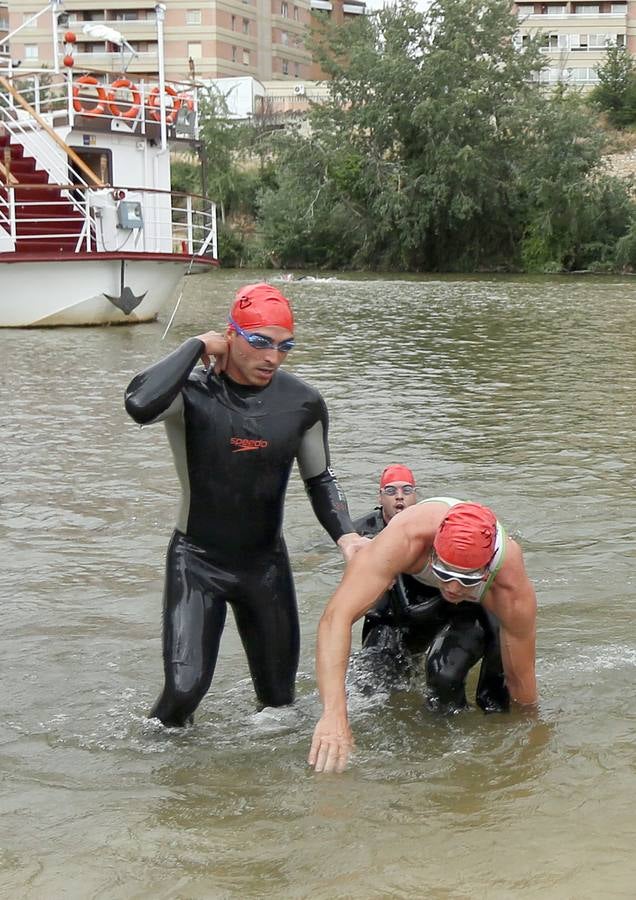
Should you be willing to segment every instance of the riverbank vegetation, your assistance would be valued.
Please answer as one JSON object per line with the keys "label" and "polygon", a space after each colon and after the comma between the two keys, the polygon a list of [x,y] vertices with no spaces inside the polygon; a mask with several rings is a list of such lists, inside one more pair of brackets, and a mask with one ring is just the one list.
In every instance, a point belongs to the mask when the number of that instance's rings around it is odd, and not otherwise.
{"label": "riverbank vegetation", "polygon": [[624,47],[608,47],[605,62],[598,70],[599,84],[591,91],[589,99],[592,104],[604,112],[610,125],[617,129],[622,130],[636,125],[636,67],[631,53]]}
{"label": "riverbank vegetation", "polygon": [[221,252],[223,264],[246,263],[290,268],[373,269],[400,271],[619,271],[636,267],[636,208],[629,183],[605,171],[602,160],[608,140],[589,101],[564,87],[548,93],[537,83],[544,61],[538,39],[517,50],[513,40],[518,25],[507,0],[438,0],[424,13],[404,0],[351,24],[322,28],[314,52],[331,79],[331,100],[310,110],[310,131],[273,129],[265,120],[233,129],[219,123],[218,109],[210,109],[206,118],[207,189],[222,200]]}

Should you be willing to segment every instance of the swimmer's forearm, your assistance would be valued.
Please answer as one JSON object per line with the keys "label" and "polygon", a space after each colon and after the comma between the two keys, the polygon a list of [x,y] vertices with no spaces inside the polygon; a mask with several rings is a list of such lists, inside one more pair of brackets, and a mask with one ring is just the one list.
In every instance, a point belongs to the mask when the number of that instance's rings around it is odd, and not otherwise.
{"label": "swimmer's forearm", "polygon": [[334,614],[333,608],[328,607],[321,619],[318,630],[316,657],[317,680],[324,713],[341,717],[347,720],[347,703],[345,685],[345,680],[351,649],[351,627],[340,617]]}
{"label": "swimmer's forearm", "polygon": [[134,377],[125,392],[125,406],[128,413],[137,423],[143,425],[151,422],[168,409],[177,396],[200,357],[205,344],[198,338],[191,338],[166,357]]}
{"label": "swimmer's forearm", "polygon": [[538,700],[538,692],[535,678],[527,678],[524,682],[511,680],[510,678],[506,678],[506,684],[512,701],[521,706],[528,707],[537,705]]}
{"label": "swimmer's forearm", "polygon": [[332,470],[328,468],[318,475],[305,481],[306,489],[315,514],[318,520],[333,540],[336,542],[346,534],[356,534],[350,516],[345,495],[342,491]]}
{"label": "swimmer's forearm", "polygon": [[538,700],[538,694],[535,667],[535,657],[536,653],[534,635],[524,640],[517,640],[510,636],[506,630],[502,628],[500,636],[502,659],[506,685],[512,701],[522,706],[531,706],[536,704]]}

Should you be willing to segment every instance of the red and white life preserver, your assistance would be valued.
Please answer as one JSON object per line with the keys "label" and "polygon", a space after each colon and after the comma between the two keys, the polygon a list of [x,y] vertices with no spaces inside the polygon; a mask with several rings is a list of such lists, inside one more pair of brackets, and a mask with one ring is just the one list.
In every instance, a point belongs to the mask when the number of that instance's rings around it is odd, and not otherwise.
{"label": "red and white life preserver", "polygon": [[[107,94],[105,88],[100,84],[96,78],[90,75],[84,75],[76,79],[73,89],[73,107],[75,112],[87,116],[98,116],[103,115],[107,100]],[[96,103],[94,107],[88,109],[83,106],[80,99],[81,89],[80,85],[87,85],[95,88],[96,96]]]}
{"label": "red and white life preserver", "polygon": [[[128,119],[135,119],[138,115],[141,103],[141,95],[139,90],[136,85],[126,78],[120,78],[111,83],[111,90],[108,94],[108,106],[112,117]],[[128,108],[124,113],[116,103],[116,90],[126,88],[130,92],[131,98],[127,103]]]}
{"label": "red and white life preserver", "polygon": [[[182,104],[182,100],[175,89],[170,85],[165,85],[165,93],[169,95],[172,99],[172,104],[170,110],[166,110],[166,123],[173,124],[176,120],[178,112]],[[160,88],[156,85],[150,92],[148,103],[148,107],[150,111],[150,115],[157,123],[161,120],[160,97]]]}

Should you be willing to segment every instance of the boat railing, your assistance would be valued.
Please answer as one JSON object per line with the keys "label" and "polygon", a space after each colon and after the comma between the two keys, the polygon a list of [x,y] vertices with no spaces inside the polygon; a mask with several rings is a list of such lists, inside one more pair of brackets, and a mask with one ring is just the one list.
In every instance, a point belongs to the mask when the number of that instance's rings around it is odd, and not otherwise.
{"label": "boat railing", "polygon": [[15,192],[11,190],[7,190],[6,186],[0,185],[0,236],[5,235],[5,241],[0,244],[0,253],[2,250],[2,243],[6,243],[6,249],[13,248],[16,236],[15,225]]}
{"label": "boat railing", "polygon": [[[0,184],[0,226],[14,243],[0,242],[0,252],[13,251],[35,253],[41,248],[93,253],[118,252],[175,254],[180,256],[218,258],[216,215],[216,204],[201,196],[161,190],[129,187],[113,187],[95,188],[80,184],[30,185]],[[50,192],[50,199],[41,198],[42,191]],[[34,200],[29,199],[29,192],[33,192]]]}
{"label": "boat railing", "polygon": [[[79,117],[85,126],[88,120],[103,129],[126,131],[133,134],[146,135],[161,124],[161,98],[159,85],[153,80],[135,79],[131,76],[96,72],[77,74],[70,70],[65,73],[36,73],[14,74],[11,80],[19,92],[38,114],[52,125],[63,119],[72,127]],[[197,139],[199,130],[199,86],[191,82],[166,81],[164,89],[164,111],[167,131],[170,138]],[[10,94],[7,103],[15,112],[17,118],[24,118],[24,113]]]}

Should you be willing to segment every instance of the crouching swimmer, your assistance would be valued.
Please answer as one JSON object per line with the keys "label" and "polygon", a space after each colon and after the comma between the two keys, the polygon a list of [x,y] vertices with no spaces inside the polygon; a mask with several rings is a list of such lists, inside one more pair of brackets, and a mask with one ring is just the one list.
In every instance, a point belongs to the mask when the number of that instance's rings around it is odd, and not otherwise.
{"label": "crouching swimmer", "polygon": [[[350,653],[352,623],[364,613],[401,573],[408,573],[420,583],[437,588],[444,601],[457,607],[466,602],[482,606],[498,622],[504,682],[511,701],[524,706],[533,706],[537,700],[535,668],[536,596],[525,569],[521,547],[507,535],[491,510],[478,504],[461,502],[452,498],[431,498],[403,511],[366,547],[362,548],[347,567],[339,586],[327,605],[319,626],[317,649],[317,673],[323,712],[315,729],[308,761],[318,772],[343,771],[353,745],[347,710],[345,678]],[[453,626],[450,622],[438,636],[439,644],[433,644],[432,655],[443,661],[445,653],[467,652],[451,633]],[[451,697],[458,680],[451,673],[450,679],[445,673],[439,682]],[[448,638],[451,643],[446,650],[444,644]]]}
{"label": "crouching swimmer", "polygon": [[[189,339],[172,353],[134,378],[126,391],[125,403],[127,411],[138,424],[164,423],[182,490],[181,507],[166,559],[163,623],[164,688],[149,715],[171,726],[184,726],[211,685],[229,603],[232,608],[260,707],[292,703],[299,656],[299,625],[294,586],[282,530],[284,496],[293,463],[296,459],[316,516],[347,559],[363,541],[354,531],[345,499],[330,468],[327,409],[318,391],[279,368],[294,345],[294,322],[289,302],[280,292],[265,283],[241,288],[231,309],[226,333],[211,331]],[[214,358],[213,368],[195,368],[200,358],[207,367]]]}
{"label": "crouching swimmer", "polygon": [[[362,634],[362,647],[374,666],[370,677],[389,689],[394,683],[401,683],[415,670],[417,656],[425,655],[427,702],[429,708],[446,712],[454,712],[467,707],[466,678],[471,668],[482,659],[476,694],[477,705],[487,714],[509,710],[509,696],[505,683],[499,646],[498,623],[495,617],[481,605],[467,601],[455,605],[445,601],[436,584],[426,584],[411,575],[400,573],[391,586],[365,615]],[[400,513],[417,503],[417,489],[413,471],[400,463],[386,466],[380,477],[379,504],[373,511],[353,521],[356,532],[367,537],[375,537]]]}

